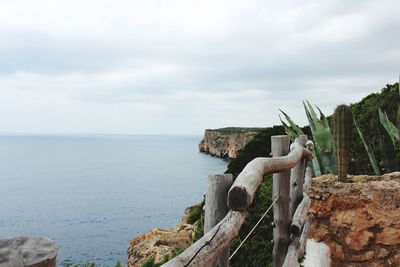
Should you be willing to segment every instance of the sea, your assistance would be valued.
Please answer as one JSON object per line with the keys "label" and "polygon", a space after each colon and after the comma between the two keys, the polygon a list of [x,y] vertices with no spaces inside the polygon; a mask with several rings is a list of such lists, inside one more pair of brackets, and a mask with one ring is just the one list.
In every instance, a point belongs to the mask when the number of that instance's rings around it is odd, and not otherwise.
{"label": "sea", "polygon": [[98,266],[115,266],[116,262],[126,263],[128,243],[131,239],[154,228],[169,228],[180,222],[185,208],[201,201],[205,192],[208,175],[222,173],[226,170],[227,162],[198,152],[197,146],[202,136],[166,136],[118,135],[71,135],[67,136],[31,135],[2,135],[0,139],[0,238],[23,235],[45,236],[56,241],[59,248],[57,262],[58,266],[88,263],[94,263]]}

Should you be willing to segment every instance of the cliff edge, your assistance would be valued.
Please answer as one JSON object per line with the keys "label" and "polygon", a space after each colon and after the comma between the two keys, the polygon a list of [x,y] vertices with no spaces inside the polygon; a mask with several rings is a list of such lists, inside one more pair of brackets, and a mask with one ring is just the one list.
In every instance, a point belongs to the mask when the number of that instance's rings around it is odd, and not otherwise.
{"label": "cliff edge", "polygon": [[208,153],[215,157],[234,159],[237,157],[239,150],[243,149],[247,143],[251,141],[262,128],[239,128],[229,127],[231,128],[213,129],[209,129],[205,130],[204,136],[203,140],[198,144],[200,152]]}
{"label": "cliff edge", "polygon": [[186,208],[181,222],[171,229],[154,229],[149,232],[134,238],[130,241],[128,251],[128,258],[127,267],[141,267],[146,262],[150,260],[154,263],[161,263],[167,261],[170,257],[174,257],[174,255],[187,247],[192,243],[199,221],[192,223],[190,217],[194,210],[202,208],[202,204],[199,204]]}

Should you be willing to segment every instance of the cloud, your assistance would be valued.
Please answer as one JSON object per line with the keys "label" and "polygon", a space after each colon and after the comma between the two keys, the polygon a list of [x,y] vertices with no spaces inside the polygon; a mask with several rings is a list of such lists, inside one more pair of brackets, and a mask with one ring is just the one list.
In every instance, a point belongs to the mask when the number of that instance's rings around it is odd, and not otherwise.
{"label": "cloud", "polygon": [[329,114],[337,104],[357,101],[368,93],[377,91],[387,83],[396,82],[400,57],[399,36],[400,18],[396,12],[400,4],[395,0],[373,1],[264,1],[83,1],[17,1],[3,3],[0,15],[0,108],[2,122],[0,132],[50,132],[183,133],[200,134],[204,128],[213,128],[225,126],[268,126],[279,123],[277,115],[278,107],[286,110],[301,124],[307,122],[303,114],[301,100],[310,99]]}

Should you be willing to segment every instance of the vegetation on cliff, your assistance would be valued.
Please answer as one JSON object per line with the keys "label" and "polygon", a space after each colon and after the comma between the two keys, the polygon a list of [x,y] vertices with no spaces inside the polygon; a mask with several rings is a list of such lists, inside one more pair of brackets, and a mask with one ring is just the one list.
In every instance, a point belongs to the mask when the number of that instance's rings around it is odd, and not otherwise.
{"label": "vegetation on cliff", "polygon": [[[398,90],[399,83],[391,85],[388,84],[380,93],[373,93],[364,98],[359,102],[351,105],[353,115],[366,140],[371,147],[373,153],[377,160],[379,167],[383,173],[391,172],[399,169],[399,162],[400,156],[398,143],[394,146],[390,137],[380,122],[378,108],[385,112],[390,120],[396,125],[400,124],[400,120],[397,115],[400,98]],[[373,174],[373,169],[361,139],[357,133],[353,132],[352,148],[351,152],[352,156],[349,168],[349,173],[354,174]]]}
{"label": "vegetation on cliff", "polygon": [[251,127],[227,127],[223,128],[213,129],[208,129],[206,130],[215,131],[221,134],[233,134],[237,133],[254,132],[260,132],[269,128]]}

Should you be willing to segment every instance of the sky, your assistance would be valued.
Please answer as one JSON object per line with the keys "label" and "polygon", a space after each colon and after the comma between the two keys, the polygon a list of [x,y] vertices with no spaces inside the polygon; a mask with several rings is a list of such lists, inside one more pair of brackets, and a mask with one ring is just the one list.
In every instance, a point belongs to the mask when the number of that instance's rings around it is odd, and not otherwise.
{"label": "sky", "polygon": [[0,134],[20,133],[50,134],[101,133],[126,134],[182,134],[201,135],[206,128],[217,128],[230,126],[265,127],[279,124],[279,109],[283,109],[300,125],[307,124],[301,101],[306,99],[319,106],[326,114],[331,114],[337,105],[357,102],[369,93],[377,92],[386,85],[397,81],[400,70],[400,0],[327,0],[323,1],[217,0],[171,0],[167,1],[79,0],[26,0],[0,1]]}

